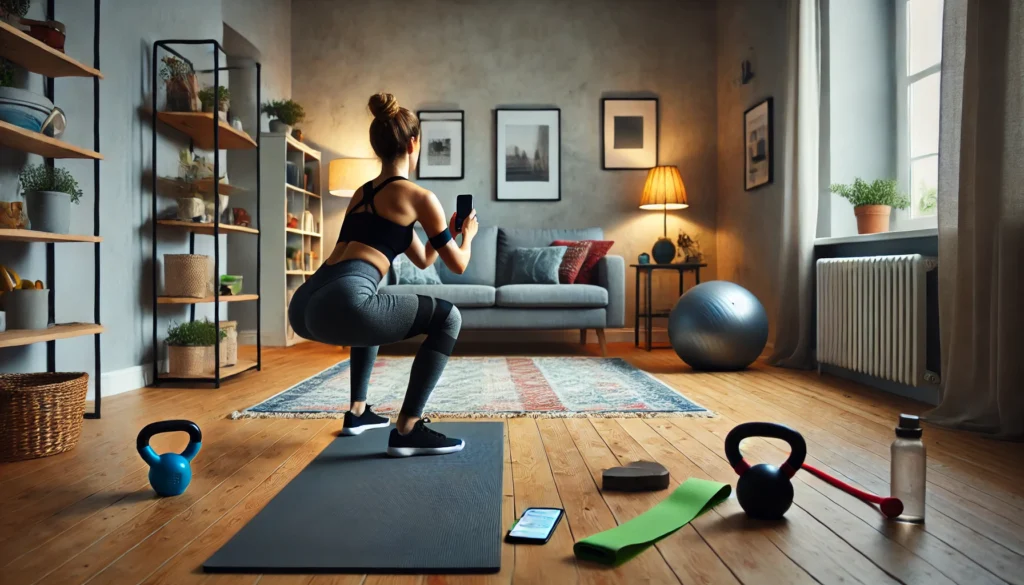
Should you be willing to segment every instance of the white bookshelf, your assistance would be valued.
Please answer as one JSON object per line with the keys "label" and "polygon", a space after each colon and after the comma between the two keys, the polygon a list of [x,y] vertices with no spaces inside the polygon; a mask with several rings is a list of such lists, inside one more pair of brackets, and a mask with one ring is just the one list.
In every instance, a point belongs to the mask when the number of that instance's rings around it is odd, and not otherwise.
{"label": "white bookshelf", "polygon": [[[262,133],[260,145],[261,203],[262,246],[262,342],[269,346],[288,346],[304,341],[292,331],[287,318],[287,307],[291,293],[313,274],[323,259],[323,223],[321,153],[283,133]],[[287,183],[286,162],[298,165],[301,182],[304,168],[310,168],[313,185],[308,191],[304,185],[296,186]],[[287,251],[291,246],[300,250],[303,261],[294,266],[287,266]],[[289,212],[299,219],[299,225],[293,229],[287,226]],[[303,225],[304,211],[309,211],[313,218],[313,225]],[[307,254],[310,258],[308,264],[304,261]]]}

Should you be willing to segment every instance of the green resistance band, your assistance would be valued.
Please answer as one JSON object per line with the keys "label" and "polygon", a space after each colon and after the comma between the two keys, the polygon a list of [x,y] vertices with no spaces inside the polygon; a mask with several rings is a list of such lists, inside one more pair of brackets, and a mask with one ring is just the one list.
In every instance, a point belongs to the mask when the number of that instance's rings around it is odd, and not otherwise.
{"label": "green resistance band", "polygon": [[578,558],[612,566],[617,566],[635,557],[652,545],[676,531],[697,517],[727,499],[731,493],[731,485],[695,478],[689,478],[679,486],[664,500],[648,511],[616,527],[582,539],[574,545],[574,554]]}

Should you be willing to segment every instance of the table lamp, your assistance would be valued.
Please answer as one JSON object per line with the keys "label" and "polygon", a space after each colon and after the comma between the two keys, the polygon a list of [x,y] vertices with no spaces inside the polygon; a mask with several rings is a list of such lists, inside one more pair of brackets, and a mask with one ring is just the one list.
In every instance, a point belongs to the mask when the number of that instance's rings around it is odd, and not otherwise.
{"label": "table lamp", "polygon": [[652,250],[652,255],[656,263],[662,264],[669,263],[676,257],[676,247],[674,242],[667,238],[667,211],[683,209],[688,207],[686,191],[677,166],[657,166],[649,170],[644,187],[640,208],[647,210],[662,210],[664,215],[663,230],[663,237],[656,242]]}
{"label": "table lamp", "polygon": [[351,197],[358,188],[379,175],[381,168],[380,159],[348,158],[339,158],[331,161],[329,167],[329,192],[333,195],[344,197]]}

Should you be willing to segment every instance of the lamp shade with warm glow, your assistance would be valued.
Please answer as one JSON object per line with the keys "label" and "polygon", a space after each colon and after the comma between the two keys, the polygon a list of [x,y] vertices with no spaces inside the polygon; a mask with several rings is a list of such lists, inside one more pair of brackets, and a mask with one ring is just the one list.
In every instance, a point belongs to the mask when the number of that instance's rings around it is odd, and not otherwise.
{"label": "lamp shade with warm glow", "polygon": [[[647,210],[676,210],[683,209],[688,207],[686,191],[677,166],[657,166],[649,170],[644,187],[640,208]],[[332,178],[333,176],[333,161],[332,163]]]}
{"label": "lamp shade with warm glow", "polygon": [[339,158],[331,161],[329,167],[329,192],[333,195],[344,197],[351,197],[358,188],[379,175],[381,168],[380,159],[346,158]]}

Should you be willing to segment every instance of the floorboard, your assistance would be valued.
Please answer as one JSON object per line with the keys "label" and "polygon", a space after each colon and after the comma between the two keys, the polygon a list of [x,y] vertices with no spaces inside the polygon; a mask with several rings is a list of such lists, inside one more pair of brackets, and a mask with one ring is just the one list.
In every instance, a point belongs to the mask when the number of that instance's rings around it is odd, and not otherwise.
{"label": "floorboard", "polygon": [[[606,468],[641,459],[659,461],[671,470],[673,488],[689,476],[736,482],[722,448],[725,435],[737,423],[762,419],[786,423],[803,432],[808,444],[808,462],[871,492],[887,493],[892,429],[900,413],[924,413],[928,406],[832,377],[758,365],[744,372],[715,374],[691,372],[670,350],[640,351],[626,344],[610,344],[609,354],[625,359],[718,414],[713,418],[598,419],[514,419],[507,421],[502,514],[503,531],[529,506],[564,507],[566,517],[547,546],[502,545],[502,572],[487,575],[207,575],[200,566],[337,436],[338,420],[230,419],[228,415],[262,400],[348,357],[345,351],[312,343],[286,349],[266,348],[263,371],[244,374],[215,389],[202,385],[150,388],[106,398],[103,419],[86,421],[78,448],[58,456],[0,465],[0,581],[5,585],[145,584],[150,585],[507,585],[513,583],[784,583],[1024,584],[1024,451],[1016,445],[925,424],[924,438],[929,453],[927,522],[920,526],[886,521],[876,509],[802,472],[794,478],[795,502],[782,522],[750,521],[733,498],[661,541],[635,559],[615,569],[575,560],[573,542],[636,517],[662,500],[668,492],[630,494],[600,491],[601,473]],[[204,428],[204,447],[193,463],[195,477],[187,492],[178,498],[157,499],[148,484],[147,469],[135,451],[135,436],[145,423],[168,418],[189,418]],[[476,344],[459,352],[476,355],[600,355],[597,346]],[[742,444],[748,459],[778,463],[785,459],[788,446],[775,440],[751,439]],[[180,450],[186,442],[179,433],[154,437],[157,451]]]}

